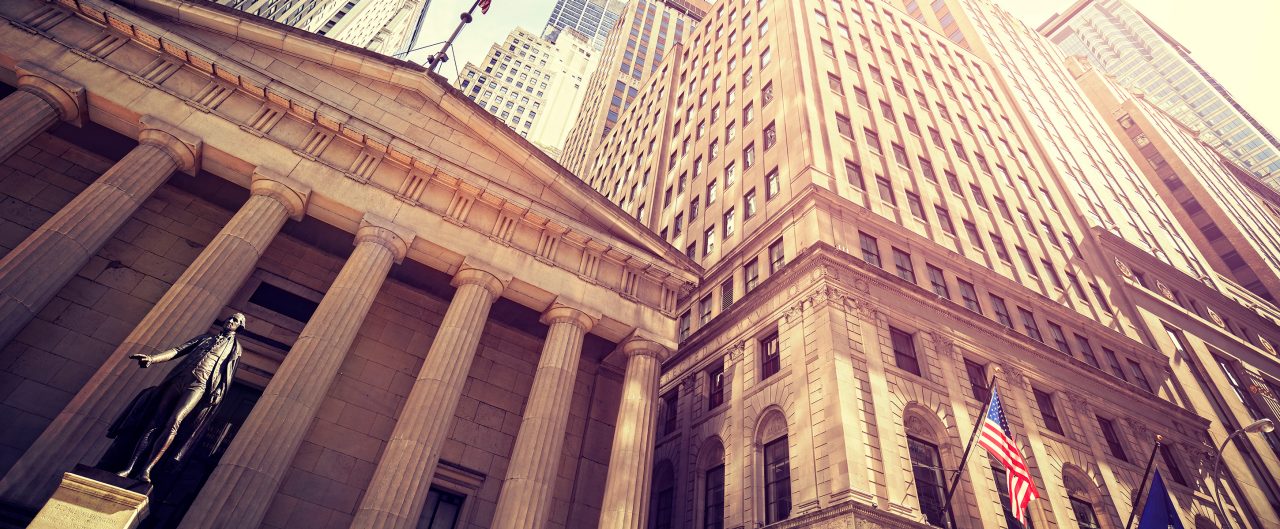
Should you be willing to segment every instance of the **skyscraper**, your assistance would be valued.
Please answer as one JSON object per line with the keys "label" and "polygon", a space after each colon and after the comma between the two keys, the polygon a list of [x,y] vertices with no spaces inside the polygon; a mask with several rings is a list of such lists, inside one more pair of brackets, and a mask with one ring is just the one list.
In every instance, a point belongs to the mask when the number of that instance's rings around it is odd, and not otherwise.
{"label": "skyscraper", "polygon": [[578,116],[559,162],[577,174],[582,174],[587,157],[616,123],[620,113],[628,107],[640,89],[662,62],[666,53],[678,43],[705,14],[710,4],[704,0],[634,0],[626,5],[617,24],[618,31],[613,32],[606,42],[600,64],[591,77],[582,109]]}
{"label": "skyscraper", "polygon": [[[1113,128],[1115,101],[1091,100],[1054,44],[986,0],[812,2],[720,1],[664,60],[594,150],[566,161],[582,178],[706,269],[699,287],[682,299],[676,328],[681,347],[664,369],[650,513],[656,526],[767,525],[785,519],[800,528],[876,505],[876,514],[922,519],[933,525],[1000,527],[1010,515],[1000,467],[978,456],[949,508],[944,508],[945,483],[994,378],[1043,496],[1030,507],[1034,527],[1119,527],[1133,506],[1108,499],[1131,496],[1156,434],[1164,436],[1159,467],[1189,487],[1205,439],[1224,440],[1234,428],[1280,411],[1271,388],[1280,388],[1278,310],[1246,272],[1269,273],[1273,241],[1280,236],[1267,197],[1231,176],[1225,165],[1181,167],[1181,179],[1200,179],[1193,191],[1222,202],[1243,191],[1248,202],[1210,217],[1236,226],[1217,237],[1186,196],[1153,184],[1152,158]],[[1279,523],[1276,478],[1280,437],[1253,436],[1242,454],[1228,455],[1227,513],[1237,525],[1262,528]],[[1210,163],[1202,147],[1158,118],[1147,133],[1180,150],[1169,158]],[[1188,488],[1173,494],[1182,512],[1216,525],[1209,500]],[[1253,234],[1249,248],[1232,258],[1223,245],[1231,236]]]}
{"label": "skyscraper", "polygon": [[288,0],[217,0],[218,3],[278,22],[329,37],[342,42],[379,53],[390,55],[399,52],[406,46],[419,13],[424,7],[424,0],[322,0],[310,1]]}
{"label": "skyscraper", "polygon": [[1242,107],[1220,83],[1194,60],[1191,51],[1124,0],[1079,0],[1041,25],[1037,31],[1047,36],[1067,53],[1084,56],[1105,72],[1115,76],[1124,87],[1143,92],[1146,100],[1162,109],[1181,122],[1198,130],[1197,137],[1273,187],[1280,187],[1280,141]]}
{"label": "skyscraper", "polygon": [[594,71],[599,55],[579,32],[571,29],[563,31],[554,44],[521,28],[515,28],[504,42],[493,44],[479,66],[468,62],[454,83],[470,98],[554,158],[558,157],[568,134],[582,106],[587,76]]}
{"label": "skyscraper", "polygon": [[569,28],[573,29],[588,37],[595,49],[599,51],[603,48],[608,35],[615,25],[621,11],[627,0],[557,0],[543,33],[554,41],[563,29]]}

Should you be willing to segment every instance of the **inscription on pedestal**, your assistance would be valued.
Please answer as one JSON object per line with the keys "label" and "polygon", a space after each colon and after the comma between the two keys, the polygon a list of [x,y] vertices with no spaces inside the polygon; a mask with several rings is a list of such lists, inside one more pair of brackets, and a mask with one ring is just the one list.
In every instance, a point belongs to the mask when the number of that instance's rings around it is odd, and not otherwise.
{"label": "inscription on pedestal", "polygon": [[147,513],[149,485],[138,481],[119,477],[109,472],[79,465],[74,471],[65,473],[57,490],[32,521],[28,529],[80,528],[89,529],[133,529]]}

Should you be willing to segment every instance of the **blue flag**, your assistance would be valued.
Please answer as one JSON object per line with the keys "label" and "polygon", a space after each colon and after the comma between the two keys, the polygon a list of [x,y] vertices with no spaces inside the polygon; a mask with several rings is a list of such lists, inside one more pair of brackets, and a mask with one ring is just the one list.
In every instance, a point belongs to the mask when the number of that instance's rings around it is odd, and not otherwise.
{"label": "blue flag", "polygon": [[1140,518],[1138,529],[1184,529],[1176,509],[1169,495],[1158,470],[1156,470],[1149,493]]}

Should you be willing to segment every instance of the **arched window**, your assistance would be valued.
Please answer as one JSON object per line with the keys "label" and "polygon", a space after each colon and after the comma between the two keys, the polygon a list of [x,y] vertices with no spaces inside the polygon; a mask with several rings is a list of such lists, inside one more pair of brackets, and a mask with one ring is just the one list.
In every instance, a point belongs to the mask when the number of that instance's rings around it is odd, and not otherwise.
{"label": "arched window", "polygon": [[1064,469],[1064,484],[1067,491],[1072,511],[1079,529],[1102,529],[1103,526],[1094,502],[1097,497],[1096,488],[1086,477],[1076,475],[1068,469]]}
{"label": "arched window", "polygon": [[921,510],[927,522],[937,527],[956,527],[955,520],[950,508],[944,509],[946,480],[942,456],[938,441],[943,438],[935,428],[915,413],[908,413],[906,422],[907,444],[913,476],[913,480]]}
{"label": "arched window", "polygon": [[700,494],[697,499],[700,508],[698,512],[699,520],[696,526],[705,529],[724,529],[725,499],[725,463],[723,446],[718,438],[713,437],[704,441],[698,455],[698,469],[699,473],[696,477]]}
{"label": "arched window", "polygon": [[764,523],[769,524],[786,519],[790,516],[791,506],[791,494],[789,454],[786,419],[780,410],[769,410],[761,421],[757,431],[757,443],[762,479],[759,483],[763,489],[763,501]]}
{"label": "arched window", "polygon": [[658,464],[653,473],[653,488],[651,506],[650,529],[671,529],[673,525],[674,495],[675,489],[674,471],[670,462],[664,460]]}

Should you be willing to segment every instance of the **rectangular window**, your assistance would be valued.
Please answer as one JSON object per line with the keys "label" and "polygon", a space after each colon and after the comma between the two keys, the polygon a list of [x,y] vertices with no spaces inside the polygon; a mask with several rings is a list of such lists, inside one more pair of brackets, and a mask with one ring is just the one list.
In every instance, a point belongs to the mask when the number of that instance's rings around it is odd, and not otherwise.
{"label": "rectangular window", "polygon": [[946,481],[942,463],[937,446],[912,436],[908,436],[908,446],[916,490],[921,509],[928,523],[936,527],[955,527],[954,518],[949,509],[944,511],[945,494],[944,487]]}
{"label": "rectangular window", "polygon": [[1071,354],[1068,342],[1061,326],[1056,323],[1048,320],[1047,323],[1054,348],[1063,353],[1069,355]]}
{"label": "rectangular window", "polygon": [[766,200],[776,197],[780,190],[779,169],[775,167],[765,176],[766,186]]}
{"label": "rectangular window", "polygon": [[1140,364],[1132,359],[1126,359],[1130,369],[1130,373],[1133,375],[1135,383],[1149,393],[1154,391]]}
{"label": "rectangular window", "polygon": [[1110,452],[1114,457],[1123,461],[1128,461],[1125,451],[1118,434],[1112,421],[1099,416],[1097,418],[1098,423]]}
{"label": "rectangular window", "polygon": [[883,201],[895,206],[897,205],[896,199],[894,195],[891,182],[885,177],[877,175],[875,179],[877,184],[878,194]]}
{"label": "rectangular window", "polygon": [[735,301],[735,294],[734,281],[732,276],[721,284],[720,292],[721,294],[721,311],[728,309]]}
{"label": "rectangular window", "polygon": [[423,512],[420,517],[419,525],[425,523],[425,529],[454,529],[457,525],[467,496],[452,493],[432,486],[429,489]]}
{"label": "rectangular window", "polygon": [[691,313],[687,311],[680,315],[678,322],[678,339],[682,342],[689,337],[691,325]]}
{"label": "rectangular window", "polygon": [[997,322],[998,322],[1006,327],[1012,328],[1012,321],[1005,302],[1004,299],[991,293],[989,296]]}
{"label": "rectangular window", "polygon": [[963,223],[966,233],[972,245],[980,251],[985,251],[977,226],[972,221],[965,220]]}
{"label": "rectangular window", "polygon": [[921,220],[926,220],[921,199],[919,195],[910,191],[905,192],[910,212],[915,217]]}
{"label": "rectangular window", "polygon": [[1107,347],[1102,348],[1105,358],[1106,358],[1113,373],[1116,377],[1127,382],[1128,380],[1127,376],[1124,371],[1115,352]]}
{"label": "rectangular window", "polygon": [[892,346],[894,353],[895,363],[897,367],[916,375],[921,375],[919,363],[914,344],[913,335],[893,327],[889,328]]}
{"label": "rectangular window", "polygon": [[770,245],[768,252],[770,264],[770,275],[776,273],[783,265],[785,261],[784,251],[781,238]]}
{"label": "rectangular window", "polygon": [[725,466],[721,464],[706,471],[704,482],[704,506],[703,529],[724,529],[724,502]]}
{"label": "rectangular window", "polygon": [[754,258],[743,267],[744,277],[744,291],[749,292],[755,288],[759,282],[759,273],[758,258]]}
{"label": "rectangular window", "polygon": [[1102,529],[1099,523],[1091,503],[1071,495],[1070,500],[1072,509],[1080,529]]}
{"label": "rectangular window", "polygon": [[1090,365],[1095,368],[1101,369],[1100,364],[1094,352],[1088,339],[1076,333],[1075,337],[1083,359]]}
{"label": "rectangular window", "polygon": [[708,409],[715,409],[724,403],[725,377],[723,363],[708,370]]}
{"label": "rectangular window", "polygon": [[985,371],[985,367],[983,365],[966,358],[964,362],[972,396],[979,401],[985,403],[989,401],[991,396]]}
{"label": "rectangular window", "polygon": [[744,218],[748,219],[754,216],[757,210],[756,205],[756,192],[754,188],[747,190],[743,197]]}
{"label": "rectangular window", "polygon": [[850,160],[845,160],[844,162],[847,180],[850,185],[861,190],[865,190],[865,183],[862,171],[860,165]]}
{"label": "rectangular window", "polygon": [[926,264],[926,267],[932,289],[935,294],[945,299],[950,299],[949,294],[949,290],[942,269],[930,264]]}
{"label": "rectangular window", "polygon": [[766,379],[780,371],[780,360],[779,337],[778,332],[774,332],[759,341],[761,356],[761,380]]}
{"label": "rectangular window", "polygon": [[764,474],[766,513],[766,523],[770,524],[789,518],[791,506],[790,474],[787,436],[768,443],[764,446]]}
{"label": "rectangular window", "polygon": [[1171,479],[1178,484],[1184,485],[1188,484],[1184,475],[1177,461],[1169,444],[1162,443],[1159,448],[1162,460]]}
{"label": "rectangular window", "polygon": [[960,293],[965,307],[973,312],[981,314],[981,307],[977,295],[976,290],[973,284],[963,280],[957,279],[957,283],[959,287]]}
{"label": "rectangular window", "polygon": [[1048,430],[1058,434],[1065,434],[1053,403],[1052,397],[1049,393],[1033,388],[1033,394],[1041,415]]}
{"label": "rectangular window", "polygon": [[839,134],[847,138],[852,139],[853,135],[851,120],[846,116],[840,114],[836,114],[836,123]]}
{"label": "rectangular window", "polygon": [[663,410],[662,408],[663,419],[661,423],[660,437],[674,432],[677,426],[679,387],[662,396]]}
{"label": "rectangular window", "polygon": [[708,294],[699,301],[699,326],[706,325],[711,320],[713,308],[712,301],[712,295]]}
{"label": "rectangular window", "polygon": [[1020,317],[1022,321],[1024,329],[1024,333],[1029,337],[1040,342],[1044,342],[1033,313],[1029,310],[1019,307]]}
{"label": "rectangular window", "polygon": [[941,206],[935,206],[935,212],[938,217],[940,225],[943,231],[953,236],[956,235],[955,229],[949,216],[949,211],[945,208]]}
{"label": "rectangular window", "polygon": [[868,145],[868,149],[872,152],[878,155],[883,155],[882,148],[880,143],[878,134],[874,131],[864,128],[864,136]]}
{"label": "rectangular window", "polygon": [[763,129],[763,147],[766,152],[773,147],[777,142],[777,138],[775,122],[771,122]]}
{"label": "rectangular window", "polygon": [[897,276],[915,285],[916,280],[910,254],[895,247],[892,250]]}
{"label": "rectangular window", "polygon": [[[1013,529],[1020,527],[1016,517],[1011,509],[1011,503],[1008,485],[1006,470],[997,463],[993,461],[991,466],[993,478],[996,484],[1007,527]],[[1027,515],[1025,529],[1034,529],[1031,518]]]}
{"label": "rectangular window", "polygon": [[869,264],[878,268],[882,267],[880,255],[878,247],[878,242],[876,238],[860,231],[859,233],[861,250],[863,260]]}

